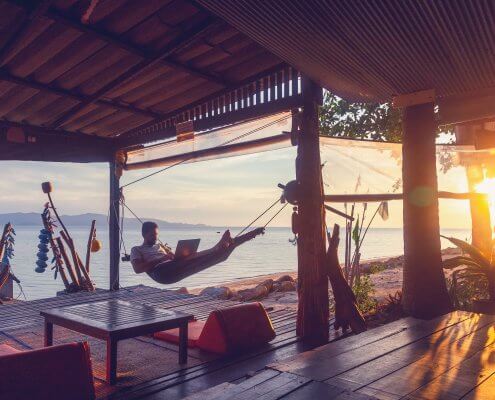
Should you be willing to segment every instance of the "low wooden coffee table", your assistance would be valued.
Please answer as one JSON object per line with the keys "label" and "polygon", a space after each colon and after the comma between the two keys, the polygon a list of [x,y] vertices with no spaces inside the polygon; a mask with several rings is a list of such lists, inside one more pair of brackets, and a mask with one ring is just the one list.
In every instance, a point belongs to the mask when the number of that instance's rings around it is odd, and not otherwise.
{"label": "low wooden coffee table", "polygon": [[51,346],[53,342],[53,324],[99,339],[106,340],[107,344],[106,378],[108,383],[112,384],[116,383],[117,357],[117,342],[121,340],[174,328],[179,328],[179,364],[187,363],[187,350],[188,322],[193,319],[193,315],[180,312],[175,312],[140,304],[117,300],[108,300],[52,309],[39,313],[45,318],[45,346]]}

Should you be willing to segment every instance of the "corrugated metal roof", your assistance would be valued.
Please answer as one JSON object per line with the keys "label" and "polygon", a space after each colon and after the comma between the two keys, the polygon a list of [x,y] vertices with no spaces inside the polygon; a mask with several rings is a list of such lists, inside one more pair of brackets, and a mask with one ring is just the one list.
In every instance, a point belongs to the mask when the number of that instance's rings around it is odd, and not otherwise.
{"label": "corrugated metal roof", "polygon": [[352,100],[389,100],[392,96],[427,89],[435,89],[438,96],[443,97],[495,86],[495,0],[294,0],[276,1],[254,0],[197,0],[202,5],[275,54],[335,93]]}

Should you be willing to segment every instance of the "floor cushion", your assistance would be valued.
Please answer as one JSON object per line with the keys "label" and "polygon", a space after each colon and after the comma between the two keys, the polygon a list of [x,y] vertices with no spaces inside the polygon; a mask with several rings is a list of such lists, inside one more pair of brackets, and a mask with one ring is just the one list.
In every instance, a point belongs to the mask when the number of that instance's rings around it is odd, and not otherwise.
{"label": "floor cushion", "polygon": [[[203,329],[205,325],[205,321],[191,321],[188,325],[188,347],[193,348],[197,347],[197,342]],[[176,328],[165,331],[157,332],[153,336],[157,339],[176,344],[180,343],[179,342],[179,328]]]}
{"label": "floor cushion", "polygon": [[[192,348],[197,347],[202,350],[219,354],[224,354],[237,351],[248,350],[265,344],[274,339],[276,335],[269,317],[261,303],[256,302],[236,305],[211,312],[206,322],[200,321],[193,321],[189,323],[188,330],[188,347]],[[176,344],[179,344],[179,328],[169,330],[160,332],[154,334],[155,338]]]}

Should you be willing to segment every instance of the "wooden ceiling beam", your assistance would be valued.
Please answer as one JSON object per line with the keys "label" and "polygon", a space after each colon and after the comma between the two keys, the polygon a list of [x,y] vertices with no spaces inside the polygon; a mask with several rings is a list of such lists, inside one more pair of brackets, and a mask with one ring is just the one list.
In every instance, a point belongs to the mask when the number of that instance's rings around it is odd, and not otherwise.
{"label": "wooden ceiling beam", "polygon": [[[37,16],[43,15],[48,18],[67,27],[89,35],[128,52],[146,60],[152,60],[158,55],[149,52],[110,33],[94,26],[81,24],[79,20],[64,14],[52,7],[45,7]],[[158,62],[159,64],[172,69],[179,70],[202,79],[224,86],[230,83],[220,76],[214,73],[204,71],[189,65],[184,64],[174,60],[163,57]],[[24,4],[20,4],[14,0],[8,0],[10,3],[27,8]],[[219,21],[217,18],[215,21]]]}
{"label": "wooden ceiling beam", "polygon": [[72,132],[59,129],[55,130],[50,128],[37,126],[28,124],[4,119],[0,119],[0,128],[21,128],[23,132],[26,136],[33,135],[47,136],[61,138],[59,139],[66,138],[77,139],[92,145],[97,144],[107,144],[114,143],[113,139],[94,135],[90,135],[78,132]]}
{"label": "wooden ceiling beam", "polygon": [[177,51],[189,45],[201,37],[207,34],[212,27],[212,22],[214,22],[213,18],[208,18],[190,29],[181,34],[161,51],[156,54],[151,58],[147,58],[131,67],[125,72],[104,86],[85,100],[68,111],[61,116],[50,125],[54,128],[59,127],[77,113],[89,105],[100,99],[107,94],[153,66],[157,65]]}
{"label": "wooden ceiling beam", "polygon": [[[45,91],[64,97],[68,97],[81,102],[86,101],[88,97],[78,93],[49,84],[44,84],[30,79],[18,77],[11,74],[4,68],[0,68],[0,80],[7,81],[19,85],[36,89],[41,91]],[[98,99],[96,103],[119,110],[142,115],[154,119],[163,117],[165,115],[148,110],[144,110],[130,105],[127,105],[104,99]]]}
{"label": "wooden ceiling beam", "polygon": [[[0,160],[15,160],[38,161],[65,162],[103,162],[112,160],[114,152],[114,141],[107,138],[40,127],[27,124],[4,120],[0,120]],[[18,128],[13,130],[10,128]]]}
{"label": "wooden ceiling beam", "polygon": [[[4,46],[0,50],[0,65],[4,65],[5,59],[18,42],[23,38],[32,21],[44,14],[49,7],[53,0],[44,0],[37,2],[36,6],[32,7],[25,6],[24,11],[25,12],[24,17],[20,19],[15,27],[10,28],[10,35],[7,40]],[[17,3],[14,4],[18,5]]]}

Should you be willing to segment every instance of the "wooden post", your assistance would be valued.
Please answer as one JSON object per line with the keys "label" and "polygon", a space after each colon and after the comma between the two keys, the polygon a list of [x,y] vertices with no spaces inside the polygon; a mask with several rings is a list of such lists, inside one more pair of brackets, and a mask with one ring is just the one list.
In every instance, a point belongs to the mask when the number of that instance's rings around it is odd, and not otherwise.
{"label": "wooden post", "polygon": [[110,161],[110,200],[109,208],[110,206],[109,229],[109,242],[110,264],[110,290],[119,290],[119,280],[120,242],[119,216],[120,182],[120,173],[116,161]]}
{"label": "wooden post", "polygon": [[[472,244],[480,250],[490,258],[492,247],[492,234],[489,202],[487,197],[479,197],[470,199],[470,209],[472,229]],[[483,165],[480,161],[460,154],[461,158],[461,164],[465,167],[468,186],[468,190],[471,192],[476,190],[476,186],[483,181],[484,177]],[[475,145],[476,126],[470,125],[459,125],[455,127],[456,144],[461,145]]]}
{"label": "wooden post", "polygon": [[323,189],[319,145],[319,130],[318,109],[322,96],[322,89],[309,79],[302,77],[302,91],[304,98],[304,105],[301,121],[301,133],[298,137],[298,146],[296,164],[296,178],[300,186],[300,191],[297,220],[298,230],[298,297],[297,335],[303,339],[317,344],[327,342],[329,335],[329,321],[328,277],[324,266],[325,248],[325,212],[323,202]]}
{"label": "wooden post", "polygon": [[442,267],[439,221],[435,139],[436,133],[436,126],[433,102],[405,107],[403,113],[403,182],[404,194],[403,207],[404,235],[403,306],[412,316],[422,318],[430,318],[450,312],[452,308],[447,290]]}

